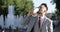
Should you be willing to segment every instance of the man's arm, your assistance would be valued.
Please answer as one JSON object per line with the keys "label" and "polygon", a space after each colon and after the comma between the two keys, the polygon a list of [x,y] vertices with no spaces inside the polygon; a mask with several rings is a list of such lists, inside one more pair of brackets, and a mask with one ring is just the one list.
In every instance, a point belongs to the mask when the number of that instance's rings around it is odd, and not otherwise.
{"label": "man's arm", "polygon": [[27,24],[29,20],[29,17],[25,17],[21,23],[19,24],[23,25]]}
{"label": "man's arm", "polygon": [[48,32],[53,32],[53,21],[50,20],[48,26]]}
{"label": "man's arm", "polygon": [[30,21],[30,23],[28,25],[27,31],[25,32],[31,32],[31,31],[34,26],[36,22],[36,20],[32,19],[34,20]]}

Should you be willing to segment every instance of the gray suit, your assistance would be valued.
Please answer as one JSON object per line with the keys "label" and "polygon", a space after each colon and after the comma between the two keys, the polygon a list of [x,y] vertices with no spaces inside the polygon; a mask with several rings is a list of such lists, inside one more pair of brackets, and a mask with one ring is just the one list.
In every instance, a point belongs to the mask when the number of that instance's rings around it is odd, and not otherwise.
{"label": "gray suit", "polygon": [[[46,17],[45,16],[42,24],[40,28],[38,28],[38,23],[37,25],[38,19],[37,15],[36,17],[31,17],[26,19],[26,21],[28,24],[27,31],[25,32],[33,32],[31,31],[36,32],[53,32],[53,21]],[[33,31],[32,29],[33,27]],[[29,21],[29,22],[28,23],[28,21]]]}

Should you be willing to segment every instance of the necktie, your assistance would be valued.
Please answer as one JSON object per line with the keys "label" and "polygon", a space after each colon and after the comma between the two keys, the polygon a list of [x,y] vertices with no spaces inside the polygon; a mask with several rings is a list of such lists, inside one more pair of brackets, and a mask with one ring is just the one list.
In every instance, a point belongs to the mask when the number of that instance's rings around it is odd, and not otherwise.
{"label": "necktie", "polygon": [[40,29],[40,23],[41,25],[40,21],[41,23],[41,18],[40,16],[38,22],[38,26]]}

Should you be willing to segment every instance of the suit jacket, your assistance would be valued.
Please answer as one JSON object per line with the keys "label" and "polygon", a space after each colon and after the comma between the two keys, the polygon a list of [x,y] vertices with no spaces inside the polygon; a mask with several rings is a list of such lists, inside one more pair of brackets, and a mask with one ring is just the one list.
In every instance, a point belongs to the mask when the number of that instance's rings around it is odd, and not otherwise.
{"label": "suit jacket", "polygon": [[[37,16],[36,17],[31,17],[26,19],[27,20],[26,22],[28,23],[27,31],[26,32],[53,32],[53,21],[46,17],[45,16],[43,22],[40,28],[38,28],[38,24],[37,23],[38,22],[38,17]],[[29,22],[28,22],[29,21]]]}

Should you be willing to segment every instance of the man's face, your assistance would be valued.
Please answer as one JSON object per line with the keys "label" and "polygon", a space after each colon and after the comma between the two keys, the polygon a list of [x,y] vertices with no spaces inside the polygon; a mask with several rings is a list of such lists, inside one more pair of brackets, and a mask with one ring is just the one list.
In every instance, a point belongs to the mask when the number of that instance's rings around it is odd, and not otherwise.
{"label": "man's face", "polygon": [[41,5],[39,12],[41,14],[45,14],[47,9],[46,8],[44,5]]}

